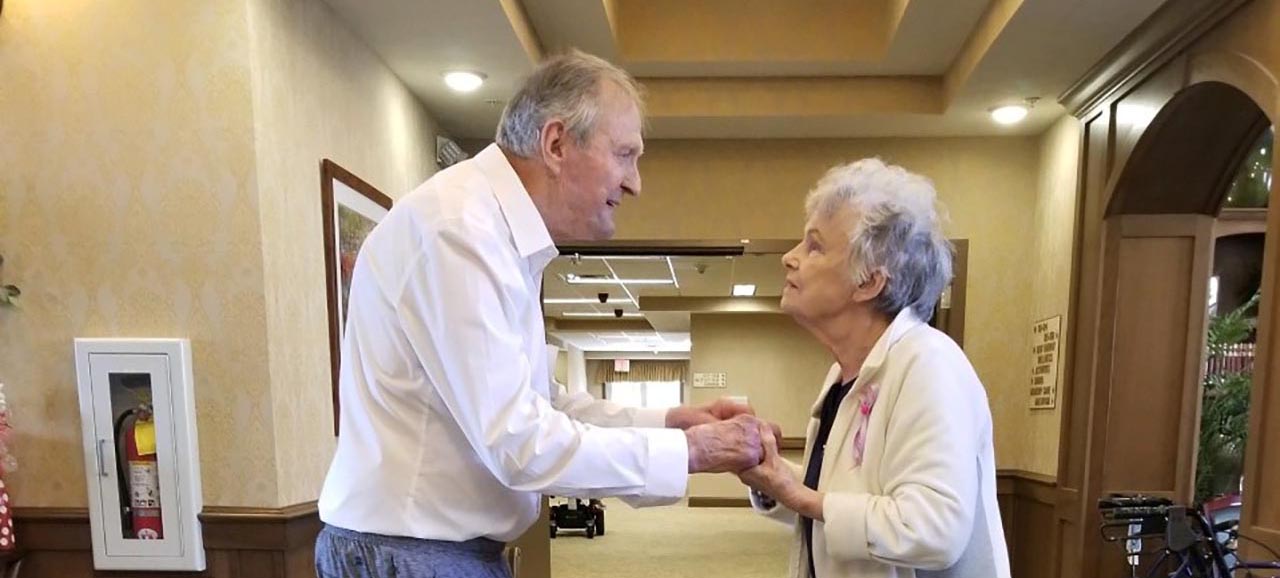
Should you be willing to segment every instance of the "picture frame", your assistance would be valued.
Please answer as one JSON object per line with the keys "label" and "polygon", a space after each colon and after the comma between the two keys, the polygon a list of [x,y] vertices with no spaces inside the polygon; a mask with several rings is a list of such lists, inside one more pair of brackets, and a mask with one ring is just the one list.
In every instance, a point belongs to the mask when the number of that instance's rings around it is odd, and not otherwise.
{"label": "picture frame", "polygon": [[393,204],[392,199],[370,184],[328,158],[321,160],[321,192],[324,254],[325,258],[330,359],[334,435],[338,436],[340,419],[339,378],[342,338],[346,320],[347,300],[357,255],[364,240],[376,224],[387,215]]}

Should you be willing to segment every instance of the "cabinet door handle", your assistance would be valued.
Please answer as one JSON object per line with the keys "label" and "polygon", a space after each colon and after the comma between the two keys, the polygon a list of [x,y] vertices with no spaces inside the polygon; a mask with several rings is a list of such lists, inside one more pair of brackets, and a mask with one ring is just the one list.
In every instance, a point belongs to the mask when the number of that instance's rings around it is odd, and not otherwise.
{"label": "cabinet door handle", "polygon": [[109,470],[106,465],[106,454],[104,450],[104,444],[106,444],[108,440],[102,439],[98,439],[96,448],[97,452],[97,463],[100,477],[109,477]]}

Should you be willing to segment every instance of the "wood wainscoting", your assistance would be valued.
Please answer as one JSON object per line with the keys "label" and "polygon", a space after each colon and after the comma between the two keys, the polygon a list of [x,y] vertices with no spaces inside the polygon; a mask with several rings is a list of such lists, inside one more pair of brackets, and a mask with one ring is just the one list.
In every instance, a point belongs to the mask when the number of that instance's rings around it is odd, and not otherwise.
{"label": "wood wainscoting", "polygon": [[1056,479],[1049,476],[1016,470],[998,470],[997,475],[997,497],[1010,557],[1012,578],[1040,578],[1051,576],[1056,564],[1054,559],[1055,539]]}
{"label": "wood wainscoting", "polygon": [[[94,571],[90,525],[87,508],[14,508],[15,534],[18,538],[19,550],[0,559],[0,576],[7,578],[121,578],[125,577],[172,578],[315,578],[314,546],[322,525],[314,501],[282,508],[207,507],[200,516],[206,553],[206,571],[200,572]],[[548,522],[548,510],[545,497],[539,523],[505,550],[505,558],[514,578],[548,578],[550,570],[549,536],[545,529]]]}
{"label": "wood wainscoting", "polygon": [[284,508],[249,508],[207,507],[201,515],[208,568],[203,572],[111,572],[94,570],[88,510],[83,508],[15,508],[15,533],[18,538],[21,565],[16,578],[74,578],[144,576],[148,578],[184,577],[235,578],[315,578],[313,555],[315,540],[321,528],[315,501]]}
{"label": "wood wainscoting", "polygon": [[[997,497],[1011,562],[1013,578],[1041,578],[1051,575],[1057,563],[1054,557],[1056,539],[1056,520],[1055,515],[1057,488],[1056,479],[1050,476],[1016,470],[1001,469],[997,473]],[[750,507],[746,498],[714,497],[690,497],[689,507]]]}

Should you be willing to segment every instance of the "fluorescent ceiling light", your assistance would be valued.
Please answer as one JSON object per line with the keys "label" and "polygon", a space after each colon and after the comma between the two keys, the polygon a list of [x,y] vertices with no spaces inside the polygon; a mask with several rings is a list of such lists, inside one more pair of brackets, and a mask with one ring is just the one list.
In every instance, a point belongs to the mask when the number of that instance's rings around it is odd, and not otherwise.
{"label": "fluorescent ceiling light", "polygon": [[[617,316],[611,312],[585,312],[571,311],[569,312],[564,312],[562,316],[569,317],[607,317],[612,318]],[[642,313],[624,312],[622,317],[627,318],[642,317]]]}
{"label": "fluorescent ceiling light", "polygon": [[756,285],[752,284],[735,284],[732,291],[734,296],[742,297],[749,296],[754,296],[756,289]]}
{"label": "fluorescent ceiling light", "polygon": [[611,277],[581,277],[574,274],[570,274],[566,276],[567,283],[578,285],[651,285],[672,284],[675,282],[671,279],[622,279]]}
{"label": "fluorescent ceiling light", "polygon": [[[548,298],[543,300],[543,304],[600,304],[599,299],[587,298]],[[630,299],[609,297],[606,303],[615,304],[631,303]]]}
{"label": "fluorescent ceiling light", "polygon": [[1028,107],[1021,105],[1011,105],[997,108],[991,111],[991,116],[996,123],[1008,125],[1018,123],[1028,115]]}
{"label": "fluorescent ceiling light", "polygon": [[444,81],[448,87],[457,92],[466,93],[472,92],[480,88],[484,81],[484,75],[478,73],[467,71],[451,71],[444,74]]}

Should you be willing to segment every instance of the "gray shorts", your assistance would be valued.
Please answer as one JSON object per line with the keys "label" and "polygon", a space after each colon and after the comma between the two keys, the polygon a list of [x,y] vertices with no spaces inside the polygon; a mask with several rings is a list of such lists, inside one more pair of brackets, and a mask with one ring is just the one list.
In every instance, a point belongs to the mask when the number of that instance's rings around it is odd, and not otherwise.
{"label": "gray shorts", "polygon": [[510,578],[511,574],[502,555],[505,544],[481,538],[463,542],[450,542],[362,533],[326,525],[318,536],[315,551],[316,570],[319,578]]}

